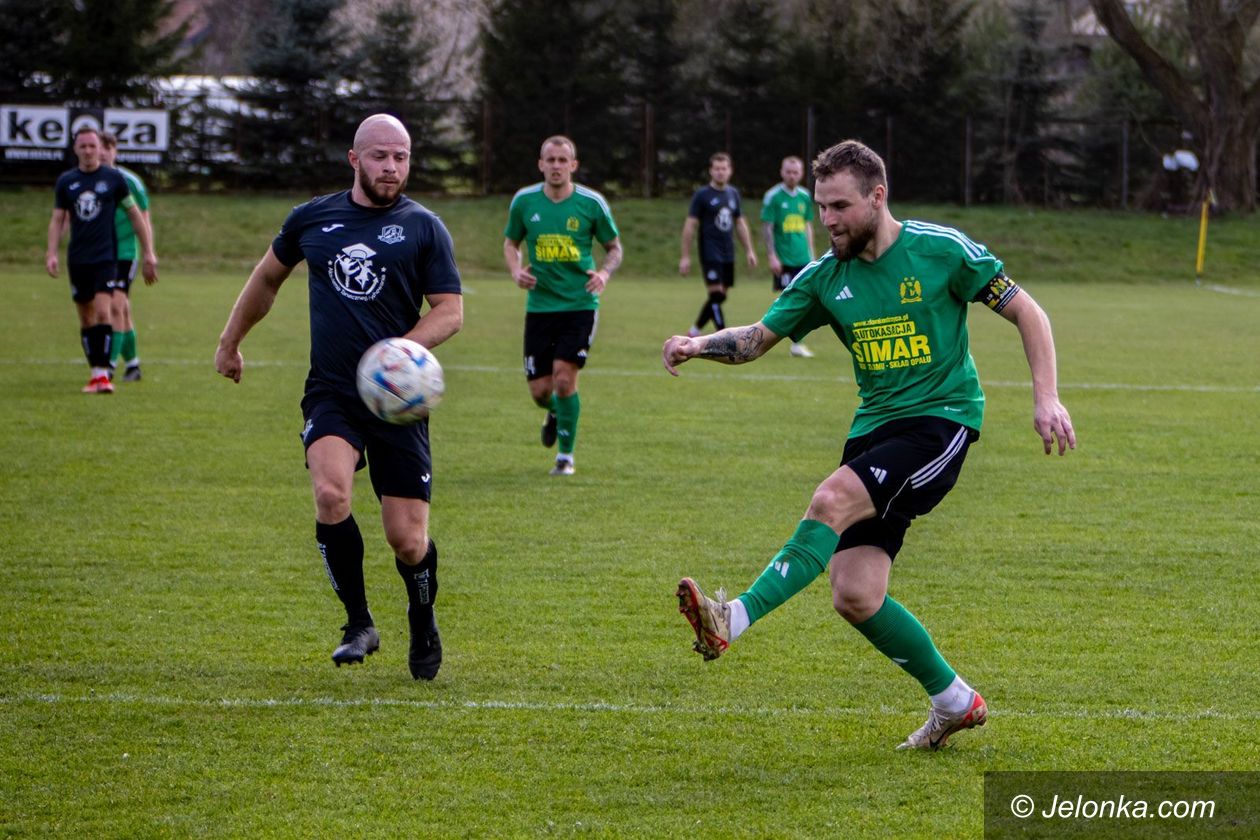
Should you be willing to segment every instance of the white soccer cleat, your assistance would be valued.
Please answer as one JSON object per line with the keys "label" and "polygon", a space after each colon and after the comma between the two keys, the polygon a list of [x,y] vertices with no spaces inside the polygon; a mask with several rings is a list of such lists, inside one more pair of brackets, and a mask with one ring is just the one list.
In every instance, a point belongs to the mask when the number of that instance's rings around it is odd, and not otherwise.
{"label": "white soccer cleat", "polygon": [[960,715],[954,716],[947,715],[933,707],[925,724],[906,738],[904,742],[896,748],[899,750],[910,749],[936,750],[944,746],[950,736],[959,731],[985,725],[987,718],[987,705],[983,697],[977,692],[973,691],[973,700],[968,710]]}
{"label": "white soccer cleat", "polygon": [[691,578],[683,578],[680,582],[676,593],[679,601],[679,610],[691,625],[696,636],[693,649],[702,655],[705,661],[716,659],[730,646],[730,608],[723,589],[717,590],[718,600],[707,597]]}
{"label": "white soccer cleat", "polygon": [[576,474],[573,459],[564,457],[557,457],[554,467],[551,469],[549,474],[553,476],[568,476]]}
{"label": "white soccer cleat", "polygon": [[807,358],[814,358],[814,353],[809,348],[802,344],[793,342],[790,346],[790,355],[794,357]]}

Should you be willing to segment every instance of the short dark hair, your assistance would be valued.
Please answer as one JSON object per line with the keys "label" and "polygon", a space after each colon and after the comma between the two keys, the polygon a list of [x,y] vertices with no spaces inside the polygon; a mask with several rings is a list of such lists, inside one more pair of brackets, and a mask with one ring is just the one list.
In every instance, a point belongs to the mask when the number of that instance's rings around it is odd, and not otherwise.
{"label": "short dark hair", "polygon": [[728,153],[719,151],[713,154],[709,159],[710,165],[717,162],[724,161],[733,165],[732,158]]}
{"label": "short dark hair", "polygon": [[856,140],[845,140],[823,151],[817,156],[812,165],[812,171],[815,182],[846,171],[854,175],[862,196],[868,195],[877,184],[887,188],[887,177],[884,163],[880,156],[867,146]]}
{"label": "short dark hair", "polygon": [[117,148],[118,142],[117,137],[111,132],[107,131],[103,131],[99,133],[102,146],[108,149],[112,149]]}
{"label": "short dark hair", "polygon": [[102,138],[102,131],[94,126],[89,124],[80,126],[74,133],[71,141],[76,143],[79,136],[86,133],[92,133],[97,135],[98,139]]}

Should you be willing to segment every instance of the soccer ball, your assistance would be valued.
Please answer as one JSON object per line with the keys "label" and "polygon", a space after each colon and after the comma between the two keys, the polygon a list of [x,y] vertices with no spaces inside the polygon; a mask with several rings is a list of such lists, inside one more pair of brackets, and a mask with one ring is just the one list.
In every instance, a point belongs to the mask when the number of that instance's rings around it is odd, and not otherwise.
{"label": "soccer ball", "polygon": [[361,398],[370,411],[381,420],[398,425],[415,424],[427,418],[431,409],[438,405],[444,393],[443,371],[435,356],[427,349],[414,341],[397,337],[382,340],[373,345],[364,353],[357,367],[357,387]]}

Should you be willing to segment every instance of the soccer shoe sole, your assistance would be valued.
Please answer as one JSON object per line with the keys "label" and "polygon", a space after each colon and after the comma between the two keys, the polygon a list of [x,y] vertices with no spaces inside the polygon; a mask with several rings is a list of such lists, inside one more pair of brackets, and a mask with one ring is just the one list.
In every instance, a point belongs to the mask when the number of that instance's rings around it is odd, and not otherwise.
{"label": "soccer shoe sole", "polygon": [[705,611],[704,597],[693,580],[689,578],[685,578],[680,581],[676,594],[679,601],[679,611],[688,621],[697,637],[692,647],[696,652],[700,653],[705,661],[710,661],[720,657],[730,644],[718,636],[710,628],[706,628],[703,616]]}

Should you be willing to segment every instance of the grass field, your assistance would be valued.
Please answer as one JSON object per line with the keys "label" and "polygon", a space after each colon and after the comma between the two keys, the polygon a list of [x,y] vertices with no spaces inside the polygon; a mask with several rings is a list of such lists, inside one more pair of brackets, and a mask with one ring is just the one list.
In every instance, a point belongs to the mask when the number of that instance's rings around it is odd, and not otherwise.
{"label": "grass field", "polygon": [[[343,617],[313,545],[313,509],[297,436],[308,343],[303,271],[243,346],[248,368],[239,387],[213,374],[215,340],[243,280],[294,199],[156,197],[162,281],[134,294],[145,379],[106,399],[78,394],[86,375],[65,283],[42,274],[48,195],[0,192],[0,270],[10,313],[0,343],[0,622],[8,629],[0,643],[0,835],[19,837],[317,836],[520,837],[980,837],[985,770],[1252,770],[1260,768],[1260,574],[1260,275],[1254,219],[1214,221],[1205,286],[1193,285],[1195,219],[910,207],[893,211],[956,224],[990,246],[1052,315],[1059,349],[1061,393],[1081,436],[1077,452],[1048,459],[1031,429],[1029,381],[1016,330],[983,310],[972,316],[973,351],[989,396],[986,426],[954,493],[909,532],[891,591],[923,620],[945,655],[991,702],[991,721],[936,755],[893,751],[927,712],[922,690],[836,617],[820,582],[756,626],[717,663],[694,656],[672,592],[681,574],[741,592],[791,533],[817,481],[834,468],[856,399],[848,357],[836,341],[814,335],[815,360],[790,359],[782,347],[750,367],[688,364],[677,381],[660,370],[661,340],[687,326],[701,300],[700,283],[672,275],[682,202],[616,202],[628,259],[605,297],[598,342],[583,380],[577,476],[553,480],[518,366],[523,300],[498,263],[505,200],[434,202],[453,230],[467,286],[465,331],[437,351],[447,370],[448,398],[433,422],[435,494],[431,528],[443,554],[439,611],[447,657],[437,681],[417,684],[407,675],[404,602],[365,475],[356,484],[356,513],[368,544],[367,583],[383,646],[363,667],[334,669],[328,659]],[[770,300],[765,272],[741,270],[727,313],[736,324],[759,318]]]}

